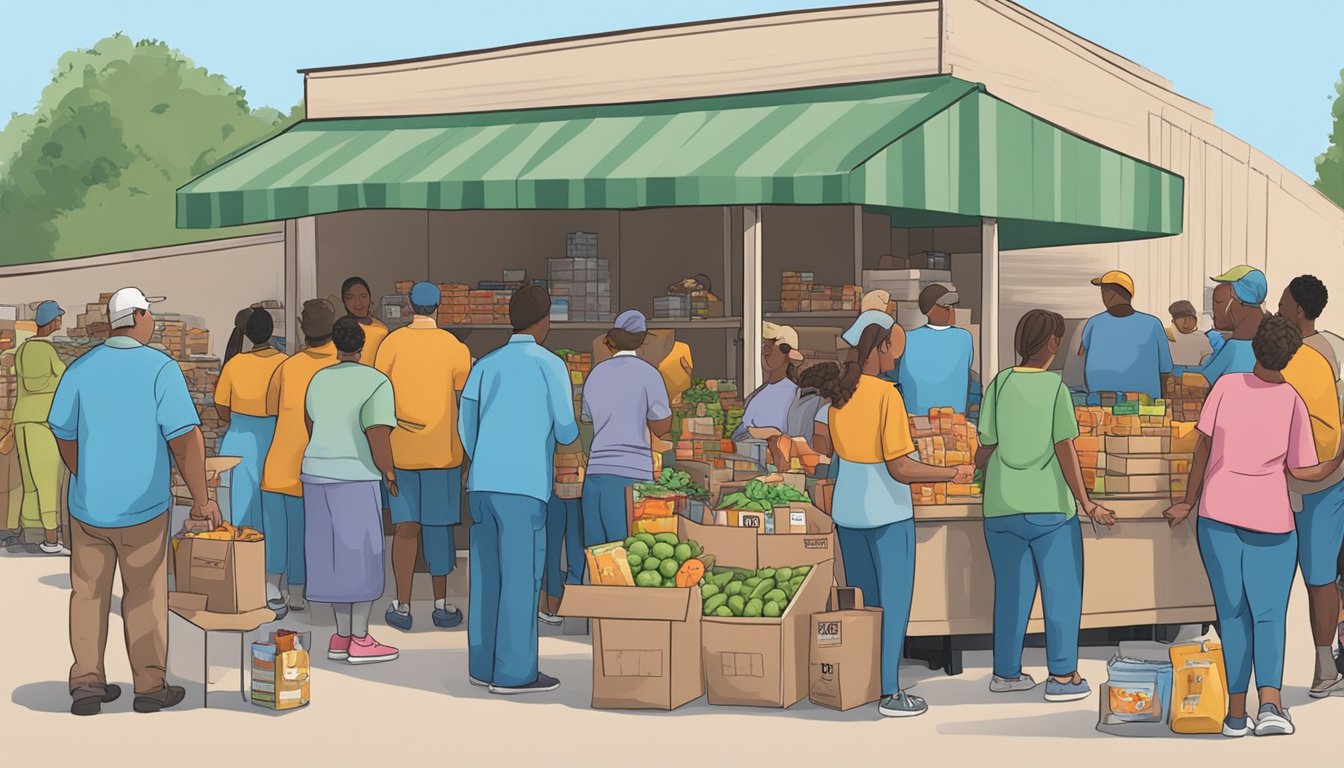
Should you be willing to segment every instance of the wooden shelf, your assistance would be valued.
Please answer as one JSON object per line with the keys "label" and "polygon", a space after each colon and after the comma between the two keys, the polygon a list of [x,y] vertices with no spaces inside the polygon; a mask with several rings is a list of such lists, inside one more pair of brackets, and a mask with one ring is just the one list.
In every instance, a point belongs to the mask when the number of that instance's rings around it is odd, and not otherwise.
{"label": "wooden shelf", "polygon": [[[700,329],[718,330],[735,329],[741,326],[743,320],[739,317],[698,320],[648,320],[648,326],[652,329]],[[575,331],[608,330],[613,327],[611,322],[565,322],[552,322],[552,331]],[[513,329],[508,324],[450,324],[443,327],[449,330],[488,330],[509,331]]]}
{"label": "wooden shelf", "polygon": [[763,314],[766,319],[799,320],[846,320],[853,321],[860,314],[859,310],[846,311],[804,312],[768,312]]}

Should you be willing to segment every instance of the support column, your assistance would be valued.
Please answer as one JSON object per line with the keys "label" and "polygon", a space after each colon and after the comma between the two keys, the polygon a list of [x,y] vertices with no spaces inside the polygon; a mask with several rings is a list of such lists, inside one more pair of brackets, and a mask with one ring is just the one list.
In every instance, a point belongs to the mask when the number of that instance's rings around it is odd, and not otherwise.
{"label": "support column", "polygon": [[[725,304],[725,316],[731,317],[736,314],[733,308],[734,298],[732,254],[732,208],[725,205],[722,209],[722,278],[717,291],[718,296]],[[727,379],[737,379],[741,352],[738,346],[741,329],[729,326],[725,331],[726,375]]]}
{"label": "support column", "polygon": [[743,276],[743,346],[742,350],[743,368],[741,392],[745,395],[754,391],[763,380],[763,376],[760,352],[762,341],[761,257],[762,235],[761,219],[763,210],[761,206],[745,206],[743,210],[743,247],[744,253]]}
{"label": "support column", "polygon": [[284,275],[285,285],[284,294],[286,325],[286,351],[291,354],[301,348],[302,340],[299,319],[304,301],[317,296],[316,240],[316,217],[285,220],[285,262]]}
{"label": "support column", "polygon": [[983,387],[1000,371],[999,327],[1000,305],[1000,260],[997,219],[982,218],[981,250],[983,270],[980,327],[980,377]]}
{"label": "support column", "polygon": [[853,250],[854,272],[853,284],[862,285],[864,246],[864,212],[862,206],[853,206]]}

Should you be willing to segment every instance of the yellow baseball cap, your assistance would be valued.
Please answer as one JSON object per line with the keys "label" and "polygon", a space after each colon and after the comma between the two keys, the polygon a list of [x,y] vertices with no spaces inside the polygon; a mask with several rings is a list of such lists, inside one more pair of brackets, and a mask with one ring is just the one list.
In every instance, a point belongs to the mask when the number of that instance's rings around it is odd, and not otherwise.
{"label": "yellow baseball cap", "polygon": [[1136,293],[1135,284],[1131,276],[1122,271],[1112,270],[1099,277],[1092,280],[1091,284],[1095,286],[1108,285],[1112,285],[1120,287],[1126,290],[1132,298]]}

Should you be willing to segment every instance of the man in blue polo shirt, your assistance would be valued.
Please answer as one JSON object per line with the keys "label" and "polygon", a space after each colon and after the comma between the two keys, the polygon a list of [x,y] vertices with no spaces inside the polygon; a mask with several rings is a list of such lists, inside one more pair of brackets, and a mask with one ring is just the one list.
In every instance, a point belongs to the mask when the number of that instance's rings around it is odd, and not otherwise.
{"label": "man in blue polo shirt", "polygon": [[1162,397],[1162,376],[1172,372],[1170,348],[1162,322],[1156,317],[1136,311],[1131,304],[1136,291],[1132,278],[1125,272],[1111,271],[1091,281],[1093,285],[1099,286],[1106,311],[1089,319],[1084,327],[1082,343],[1079,353],[1086,360],[1084,369],[1087,388],[1090,392],[1142,393],[1154,398]]}
{"label": "man in blue polo shirt", "polygon": [[899,362],[897,379],[909,413],[913,415],[927,415],[932,409],[950,407],[957,413],[966,413],[974,351],[973,339],[969,331],[955,326],[955,314],[959,298],[957,291],[942,284],[934,284],[924,288],[919,297],[919,308],[928,319],[928,324],[906,333],[906,349]]}
{"label": "man in blue polo shirt", "polygon": [[165,683],[167,656],[167,560],[170,506],[170,449],[193,500],[191,516],[218,525],[221,513],[207,493],[204,443],[197,414],[179,366],[162,352],[147,347],[155,329],[150,300],[137,288],[124,288],[113,294],[107,305],[112,337],[69,366],[55,393],[48,420],[62,458],[72,477],[69,499],[72,520],[70,637],[74,660],[69,679],[73,715],[93,715],[120,696],[120,687],[107,684],[104,657],[114,577],[120,567],[123,589],[121,608],[135,691],[134,710],[141,713],[155,712],[181,703],[185,689]]}
{"label": "man in blue polo shirt", "polygon": [[555,691],[560,682],[538,670],[538,632],[536,614],[545,559],[545,527],[547,507],[552,491],[555,444],[572,444],[578,437],[569,378],[562,359],[541,346],[550,330],[550,296],[541,286],[527,285],[515,292],[509,303],[513,334],[506,345],[480,359],[471,370],[463,390],[459,418],[459,431],[465,452],[471,460],[468,479],[468,505],[474,521],[470,539],[470,609],[468,619],[469,665],[471,683],[502,695]]}

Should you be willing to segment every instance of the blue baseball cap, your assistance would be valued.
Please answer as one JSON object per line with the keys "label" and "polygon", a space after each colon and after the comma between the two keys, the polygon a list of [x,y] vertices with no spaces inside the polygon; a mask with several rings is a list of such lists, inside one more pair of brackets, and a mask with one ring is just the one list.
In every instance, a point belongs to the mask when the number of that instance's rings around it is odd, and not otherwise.
{"label": "blue baseball cap", "polygon": [[439,305],[441,300],[441,293],[439,288],[436,284],[425,281],[415,283],[412,288],[410,294],[410,301],[413,306],[428,307],[434,307]]}
{"label": "blue baseball cap", "polygon": [[1231,284],[1236,298],[1242,303],[1249,306],[1259,306],[1263,304],[1268,294],[1267,278],[1262,271],[1246,265],[1240,265],[1221,275],[1211,278],[1215,282]]}
{"label": "blue baseball cap", "polygon": [[63,316],[66,312],[54,301],[51,300],[41,301],[36,310],[35,322],[39,327],[44,326],[52,322],[59,317]]}
{"label": "blue baseball cap", "polygon": [[885,312],[876,310],[868,310],[861,313],[851,326],[840,336],[850,347],[857,347],[863,332],[869,325],[878,325],[885,330],[890,330],[895,322],[891,315]]}

